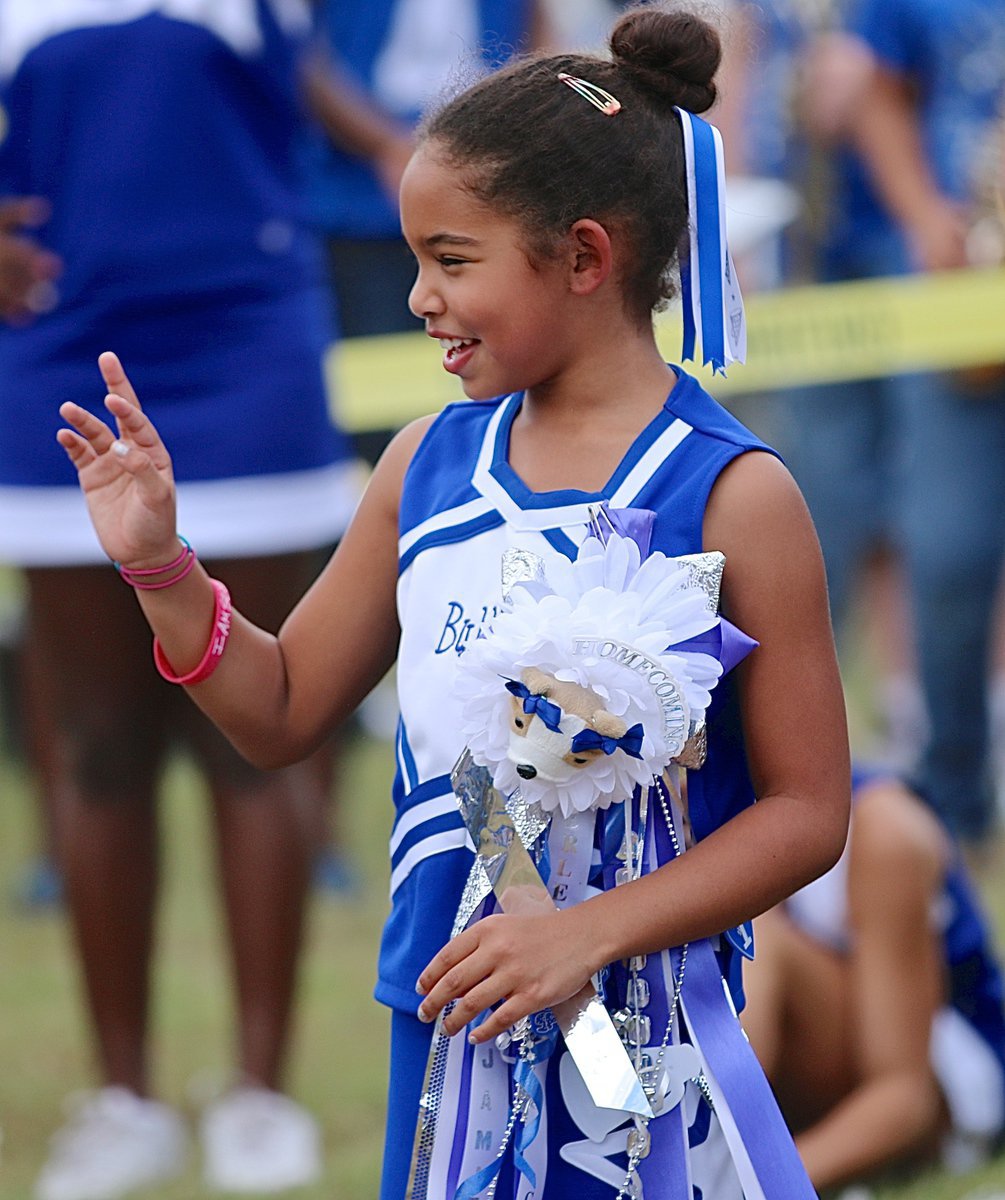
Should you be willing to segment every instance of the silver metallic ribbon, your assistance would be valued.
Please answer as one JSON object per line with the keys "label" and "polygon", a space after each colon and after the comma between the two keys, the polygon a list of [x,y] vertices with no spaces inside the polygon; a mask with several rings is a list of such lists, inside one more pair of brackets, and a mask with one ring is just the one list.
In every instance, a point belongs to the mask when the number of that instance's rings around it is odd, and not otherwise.
{"label": "silver metallic ribbon", "polygon": [[[488,769],[475,763],[466,749],[450,775],[460,809],[490,885],[503,912],[555,912],[555,905],[519,831],[505,799],[493,785]],[[587,984],[576,996],[551,1007],[570,1053],[595,1103],[600,1107],[651,1116],[651,1108],[636,1073],[613,1024],[592,983]],[[538,823],[531,818],[526,834]]]}

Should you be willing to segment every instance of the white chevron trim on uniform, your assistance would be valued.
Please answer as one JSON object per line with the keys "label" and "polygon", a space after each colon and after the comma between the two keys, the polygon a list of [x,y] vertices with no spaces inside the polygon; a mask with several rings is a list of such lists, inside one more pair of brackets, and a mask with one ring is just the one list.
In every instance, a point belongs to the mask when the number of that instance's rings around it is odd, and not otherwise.
{"label": "white chevron trim on uniform", "polygon": [[409,832],[426,821],[452,813],[459,815],[457,800],[452,791],[422,802],[403,812],[392,832],[389,848],[392,857]]}
{"label": "white chevron trim on uniform", "polygon": [[655,472],[693,430],[692,426],[678,418],[660,435],[630,471],[611,497],[610,506],[614,508],[629,506]]}
{"label": "white chevron trim on uniform", "polygon": [[491,474],[497,436],[500,424],[518,402],[517,395],[513,395],[500,405],[487,427],[475,469],[472,476],[472,483],[516,531],[537,531],[583,524],[589,521],[589,504],[585,502],[562,504],[547,508],[521,508],[505,489]]}
{"label": "white chevron trim on uniform", "polygon": [[420,862],[435,855],[452,850],[466,847],[474,850],[467,831],[464,827],[430,836],[412,847],[392,872],[390,883],[390,894],[391,898],[413,870]]}
{"label": "white chevron trim on uniform", "polygon": [[480,497],[436,514],[411,529],[399,538],[399,557],[404,555],[414,545],[425,536],[443,529],[462,524],[492,511],[492,506],[484,497]]}

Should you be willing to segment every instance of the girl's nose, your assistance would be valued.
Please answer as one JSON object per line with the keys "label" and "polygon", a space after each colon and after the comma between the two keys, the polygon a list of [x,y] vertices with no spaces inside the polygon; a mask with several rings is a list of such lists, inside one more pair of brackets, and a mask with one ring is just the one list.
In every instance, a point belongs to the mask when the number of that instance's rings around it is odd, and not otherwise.
{"label": "girl's nose", "polygon": [[427,319],[433,316],[441,314],[444,310],[442,301],[434,289],[430,288],[424,279],[423,272],[420,266],[408,300],[410,311],[419,319]]}

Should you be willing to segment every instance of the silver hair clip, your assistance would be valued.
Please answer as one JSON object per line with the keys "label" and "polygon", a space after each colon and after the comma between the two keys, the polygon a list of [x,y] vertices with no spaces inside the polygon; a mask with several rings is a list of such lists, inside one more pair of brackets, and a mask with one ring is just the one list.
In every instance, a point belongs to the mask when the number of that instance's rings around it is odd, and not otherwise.
{"label": "silver hair clip", "polygon": [[556,77],[606,116],[613,116],[621,111],[621,103],[612,95],[601,87],[581,78],[572,76],[566,73],[560,73]]}

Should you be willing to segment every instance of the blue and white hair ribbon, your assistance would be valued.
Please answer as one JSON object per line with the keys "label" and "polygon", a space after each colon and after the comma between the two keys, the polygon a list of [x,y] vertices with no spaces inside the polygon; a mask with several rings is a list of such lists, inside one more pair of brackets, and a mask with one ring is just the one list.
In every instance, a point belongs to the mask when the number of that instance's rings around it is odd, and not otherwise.
{"label": "blue and white hair ribbon", "polygon": [[746,354],[746,329],[742,297],[727,244],[725,214],[725,173],[722,142],[717,129],[687,110],[677,107],[683,135],[689,218],[689,249],[686,259],[680,264],[684,326],[683,359],[694,359],[696,340],[701,344],[703,365],[711,363],[714,372],[722,371],[734,361],[744,362]]}

